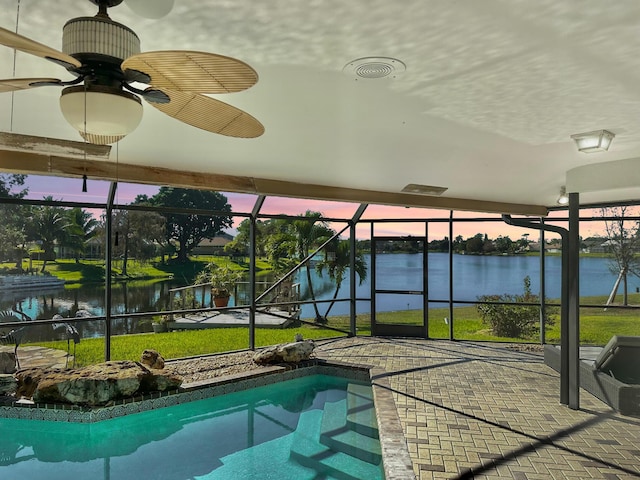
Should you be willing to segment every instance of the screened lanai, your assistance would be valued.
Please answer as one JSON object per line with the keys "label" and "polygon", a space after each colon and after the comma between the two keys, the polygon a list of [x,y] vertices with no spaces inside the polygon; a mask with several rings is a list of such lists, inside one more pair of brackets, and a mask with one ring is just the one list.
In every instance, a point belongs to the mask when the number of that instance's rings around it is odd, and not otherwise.
{"label": "screened lanai", "polygon": [[[192,329],[185,320],[221,322],[226,314],[237,322],[239,342],[232,349],[257,349],[270,343],[260,337],[264,315],[285,324],[305,325],[316,329],[316,338],[366,336],[414,337],[432,340],[494,340],[557,345],[574,356],[563,359],[560,402],[579,409],[578,376],[568,368],[578,368],[580,345],[593,344],[588,336],[580,338],[579,311],[609,311],[598,327],[615,336],[615,327],[606,325],[618,314],[635,313],[634,301],[621,303],[600,298],[613,287],[615,276],[584,287],[580,296],[569,283],[581,281],[579,269],[569,266],[569,252],[584,252],[584,241],[572,248],[569,235],[570,211],[560,207],[540,218],[447,210],[411,208],[245,194],[223,193],[230,201],[223,210],[213,211],[198,207],[170,206],[134,201],[141,192],[153,198],[159,187],[89,180],[86,193],[97,200],[90,203],[67,200],[71,188],[83,187],[76,179],[59,178],[59,188],[48,177],[30,176],[25,183],[33,190],[22,198],[2,198],[3,208],[62,209],[83,209],[102,221],[102,231],[94,237],[92,249],[74,260],[59,258],[68,269],[74,262],[105,267],[103,293],[75,293],[75,310],[91,311],[92,302],[104,306],[71,323],[85,335],[100,339],[105,360],[114,359],[112,343],[121,335],[148,331],[153,318],[170,317],[172,330]],[[134,276],[124,283],[123,266],[130,263],[170,265],[176,249],[159,257],[136,258],[134,237],[147,234],[121,221],[124,213],[151,221],[154,215],[176,215],[186,217],[229,217],[230,232],[245,234],[245,243],[235,253],[211,252],[191,256],[194,261],[219,257],[228,265],[242,265],[244,275],[233,291],[233,304],[219,309],[203,289],[190,289],[198,281],[183,279],[163,279],[167,285],[151,294],[160,301],[138,304]],[[525,302],[534,312],[533,330],[524,335],[485,337],[467,329],[469,312],[484,306]],[[285,252],[264,271],[264,226],[270,222],[291,225],[325,226],[327,231],[297,255]],[[51,304],[30,318],[24,342],[51,341],[42,331],[59,326],[61,316],[72,317],[76,311],[62,307],[70,301],[54,293],[29,296],[29,302]],[[607,224],[619,220],[609,210],[592,206],[576,212],[583,231],[604,232]],[[330,275],[331,264],[343,249],[343,279]],[[296,297],[279,296],[283,283],[295,279]],[[627,205],[624,220],[633,223],[639,219],[634,205]],[[519,298],[525,278],[532,283],[533,297]],[[43,264],[29,253],[29,272]],[[513,244],[508,251],[497,250],[502,239]],[[481,250],[473,252],[471,245],[482,234]],[[589,265],[583,283],[593,283]],[[24,313],[25,300],[13,300]],[[598,276],[605,274],[608,268],[602,261]],[[122,258],[130,242],[130,261]],[[276,262],[287,260],[275,276]],[[356,265],[366,257],[364,272]],[[52,194],[42,201],[43,190]],[[481,258],[493,263],[475,264]],[[2,327],[14,328],[16,324],[4,323]],[[80,342],[78,354],[82,353],[84,342]],[[318,271],[318,263],[328,266]]]}
{"label": "screened lanai", "polygon": [[[434,2],[315,2],[312,6],[280,0],[259,6],[250,1],[209,3],[184,0],[162,19],[145,19],[118,1],[108,8],[108,15],[139,35],[143,51],[185,50],[211,52],[236,58],[252,66],[260,77],[254,87],[230,95],[202,92],[253,115],[265,129],[256,138],[237,138],[216,134],[169,117],[146,102],[140,126],[112,145],[94,145],[82,139],[78,127],[69,126],[60,110],[60,83],[75,78],[45,55],[16,41],[11,31],[51,48],[60,49],[63,26],[72,18],[95,15],[99,2],[65,1],[52,10],[48,1],[13,2],[0,12],[6,48],[0,50],[0,77],[8,79],[48,79],[47,85],[30,88],[32,82],[3,83],[0,123],[1,137],[0,168],[3,172],[47,176],[53,183],[72,178],[80,196],[82,180],[101,181],[108,185],[102,201],[76,200],[86,208],[108,213],[133,208],[118,200],[117,184],[161,185],[251,195],[251,206],[232,214],[254,225],[271,197],[353,203],[352,214],[326,220],[339,224],[355,253],[356,227],[366,225],[369,240],[393,241],[380,225],[398,220],[393,215],[367,220],[370,205],[390,205],[419,213],[402,221],[421,225],[415,236],[431,242],[435,225],[448,225],[445,235],[452,244],[459,214],[484,215],[504,228],[560,239],[563,263],[559,306],[562,318],[562,402],[575,409],[580,405],[578,384],[581,210],[636,202],[640,197],[638,166],[640,155],[635,78],[639,73],[637,26],[640,13],[632,3],[607,5],[594,1],[569,6],[552,1],[507,5],[503,2],[442,4]],[[596,131],[613,141],[604,149],[583,153],[572,136]],[[435,299],[451,310],[456,300],[476,302],[476,298],[458,299],[451,264],[447,264],[446,295]],[[355,335],[359,298],[353,289],[347,299],[350,321],[345,334]],[[387,287],[374,285],[366,298],[395,294]],[[559,194],[568,193],[568,205],[556,213]],[[446,327],[455,334],[456,317],[448,312]],[[397,295],[424,294],[424,288],[407,288]],[[255,280],[255,253],[248,262],[250,280]],[[254,314],[256,295],[250,292],[249,313]],[[110,259],[112,244],[106,242],[103,254]],[[106,221],[106,238],[116,237]],[[358,282],[351,267],[350,289]],[[68,200],[59,205],[70,209],[77,203]],[[382,322],[378,331],[388,333],[388,327]],[[111,356],[108,340],[104,356]],[[248,347],[255,346],[251,332]]]}

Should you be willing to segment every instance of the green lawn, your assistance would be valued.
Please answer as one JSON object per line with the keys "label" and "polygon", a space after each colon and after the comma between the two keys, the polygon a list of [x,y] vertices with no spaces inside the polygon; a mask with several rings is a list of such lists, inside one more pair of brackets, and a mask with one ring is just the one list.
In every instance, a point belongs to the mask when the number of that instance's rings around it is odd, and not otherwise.
{"label": "green lawn", "polygon": [[[139,360],[142,351],[150,348],[155,349],[168,359],[247,349],[249,345],[248,328],[217,328],[213,329],[180,331],[154,334],[137,334],[112,337],[111,356],[112,360]],[[640,335],[640,312],[623,312],[610,309],[599,308],[581,309],[581,340],[582,344],[605,345],[612,335]],[[539,342],[539,336],[528,338],[510,338],[494,336],[480,318],[474,306],[454,308],[454,337],[458,340],[511,342]],[[308,325],[293,328],[281,329],[256,329],[256,346],[266,346],[293,341],[295,334],[300,333],[306,338],[316,339],[342,336],[341,332]],[[77,346],[77,365],[85,365],[101,362],[104,358],[104,338],[82,339]],[[449,325],[443,321],[449,315],[448,308],[430,309],[429,338],[449,338]],[[382,312],[376,319],[380,322],[402,324],[421,324],[421,311]],[[370,314],[357,316],[357,335],[370,335]],[[559,343],[560,335],[559,317],[547,332],[547,343]],[[345,316],[336,316],[329,319],[329,326],[349,330],[349,318]],[[37,343],[46,347],[66,350],[66,341]]]}
{"label": "green lawn", "polygon": [[[159,259],[149,262],[141,262],[130,260],[127,264],[127,276],[122,275],[122,261],[114,260],[112,266],[112,274],[114,279],[121,280],[145,280],[175,278],[184,279],[185,283],[190,283],[200,270],[202,270],[210,261],[221,266],[227,264],[233,270],[248,271],[248,265],[244,262],[232,262],[228,257],[210,256],[195,256],[185,263],[179,263],[172,260],[162,263]],[[70,259],[59,259],[47,263],[45,273],[55,276],[63,280],[68,284],[99,283],[104,282],[105,260],[88,260],[84,259],[78,263]],[[271,270],[271,265],[263,259],[257,259],[256,264],[257,272]],[[32,269],[39,272],[43,262],[34,260],[31,265]],[[12,269],[16,264],[1,263],[0,268]],[[29,267],[29,261],[24,259],[22,268],[26,271]]]}
{"label": "green lawn", "polygon": [[[114,336],[111,343],[111,360],[131,360],[140,361],[141,353],[146,349],[154,349],[161,353],[165,359],[178,358],[247,349],[249,345],[248,328],[217,328],[211,329],[179,331],[160,333],[138,334]],[[297,333],[301,333],[305,339],[313,339],[335,337],[344,335],[333,330],[304,325],[296,328],[278,329],[256,329],[256,347],[292,342]],[[80,366],[102,362],[104,358],[104,338],[93,338],[82,340],[76,347],[76,364]],[[66,351],[67,341],[39,342],[38,345],[50,348],[54,348]]]}
{"label": "green lawn", "polygon": [[[640,311],[622,311],[615,309],[606,309],[599,308],[582,308],[580,315],[580,333],[581,343],[592,345],[605,345],[614,334],[621,335],[640,336]],[[491,331],[482,321],[474,306],[454,308],[454,339],[459,340],[514,342],[539,342],[539,334],[529,338],[512,338],[493,335]],[[449,317],[449,311],[446,307],[429,310],[429,338],[449,338],[449,324],[443,320]],[[385,312],[377,314],[377,321],[381,323],[418,325],[422,323],[422,311],[401,311],[397,312]],[[555,314],[555,323],[551,328],[547,329],[546,338],[547,343],[560,343],[560,323],[559,314]],[[357,316],[357,334],[362,335],[370,335],[370,314]],[[330,317],[329,325],[348,330],[349,319],[345,316]],[[606,300],[589,298],[584,304],[589,304]],[[637,305],[640,301],[640,295],[634,293],[633,304]]]}

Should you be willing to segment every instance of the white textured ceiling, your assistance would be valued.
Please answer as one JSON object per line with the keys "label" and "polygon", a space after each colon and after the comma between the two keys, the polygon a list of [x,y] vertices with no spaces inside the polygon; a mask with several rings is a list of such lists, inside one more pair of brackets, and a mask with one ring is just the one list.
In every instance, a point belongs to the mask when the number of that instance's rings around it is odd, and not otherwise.
{"label": "white textured ceiling", "polygon": [[[142,51],[179,49],[208,51],[237,58],[252,65],[261,77],[257,85],[245,92],[215,97],[249,112],[263,123],[267,132],[257,139],[226,138],[185,125],[146,105],[141,126],[118,145],[119,162],[396,193],[409,183],[448,187],[443,197],[553,206],[570,170],[591,165],[622,160],[639,166],[621,189],[597,190],[597,175],[580,198],[583,203],[640,199],[640,2],[633,0],[602,1],[512,0],[347,0],[177,0],[173,12],[161,20],[142,19],[124,5],[110,9],[110,17],[134,29],[141,39]],[[60,49],[62,27],[69,18],[93,15],[98,9],[87,0],[1,0],[0,25],[18,33]],[[81,140],[58,111],[59,87],[46,87],[0,95],[0,131]],[[0,46],[0,77],[55,77],[69,79],[65,70],[45,60],[22,53],[15,52]],[[367,80],[344,74],[343,67],[354,59],[368,56],[397,58],[406,64],[406,71],[395,78]],[[609,153],[579,154],[569,135],[604,128],[617,134]]]}

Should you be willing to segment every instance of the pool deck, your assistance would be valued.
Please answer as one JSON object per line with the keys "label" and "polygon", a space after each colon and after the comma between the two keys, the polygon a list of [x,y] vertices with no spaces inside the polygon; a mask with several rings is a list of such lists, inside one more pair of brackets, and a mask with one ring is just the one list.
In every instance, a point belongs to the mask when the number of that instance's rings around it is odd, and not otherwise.
{"label": "pool deck", "polygon": [[[73,355],[67,355],[67,352],[65,351],[37,346],[20,346],[18,349],[18,359],[22,368],[40,367],[64,369],[73,365]],[[0,352],[14,352],[14,346],[1,345]]]}
{"label": "pool deck", "polygon": [[[393,338],[359,337],[317,341],[316,355],[319,359],[371,366],[385,462],[395,474],[387,476],[388,480],[407,479],[489,479],[506,478],[519,480],[550,479],[640,479],[640,416],[622,416],[584,390],[580,391],[580,410],[572,410],[559,404],[559,374],[544,363],[543,352],[515,349],[503,344]],[[46,356],[47,352],[25,352],[24,363]],[[50,359],[56,364],[65,358]]]}
{"label": "pool deck", "polygon": [[318,358],[374,366],[373,388],[392,392],[395,406],[377,405],[377,409],[395,409],[378,414],[399,417],[416,479],[508,478],[517,480],[550,479],[640,479],[640,417],[622,416],[584,390],[580,392],[580,410],[572,410],[559,404],[559,375],[544,363],[543,352],[515,350],[501,344],[359,337],[318,343],[317,354]]}

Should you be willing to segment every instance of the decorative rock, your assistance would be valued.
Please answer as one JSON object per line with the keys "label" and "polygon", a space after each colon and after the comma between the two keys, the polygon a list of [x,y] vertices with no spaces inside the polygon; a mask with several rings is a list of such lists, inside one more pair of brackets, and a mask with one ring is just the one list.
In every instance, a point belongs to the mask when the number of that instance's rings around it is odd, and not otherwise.
{"label": "decorative rock", "polygon": [[0,352],[0,374],[13,374],[16,370],[16,357],[14,352]]}
{"label": "decorative rock", "polygon": [[26,398],[32,398],[40,380],[48,372],[62,371],[58,369],[50,369],[46,370],[36,367],[19,370],[15,375],[18,383],[16,393],[17,398],[25,397]]}
{"label": "decorative rock", "polygon": [[163,369],[165,365],[164,358],[160,354],[160,353],[155,350],[151,349],[146,349],[142,354],[141,359],[141,363],[147,366],[152,369]]}
{"label": "decorative rock", "polygon": [[303,335],[300,333],[296,333],[295,337],[294,338],[295,342],[300,342],[304,340]]}
{"label": "decorative rock", "polygon": [[0,374],[0,395],[11,395],[15,393],[17,386],[17,381],[14,376],[15,375],[9,374]]}
{"label": "decorative rock", "polygon": [[284,344],[266,348],[261,351],[256,353],[253,358],[254,362],[258,364],[296,363],[303,361],[308,360],[313,352],[315,345],[312,340],[306,340],[292,343]]}
{"label": "decorative rock", "polygon": [[152,372],[140,363],[128,361],[114,361],[71,370],[61,370],[53,369],[38,371],[31,369],[21,371],[16,375],[18,379],[18,387],[16,395],[28,397],[31,391],[34,402],[51,403],[68,403],[91,406],[106,405],[113,401],[138,395],[142,395],[154,391],[162,391],[180,386],[182,382],[181,378],[175,375],[157,372]]}

